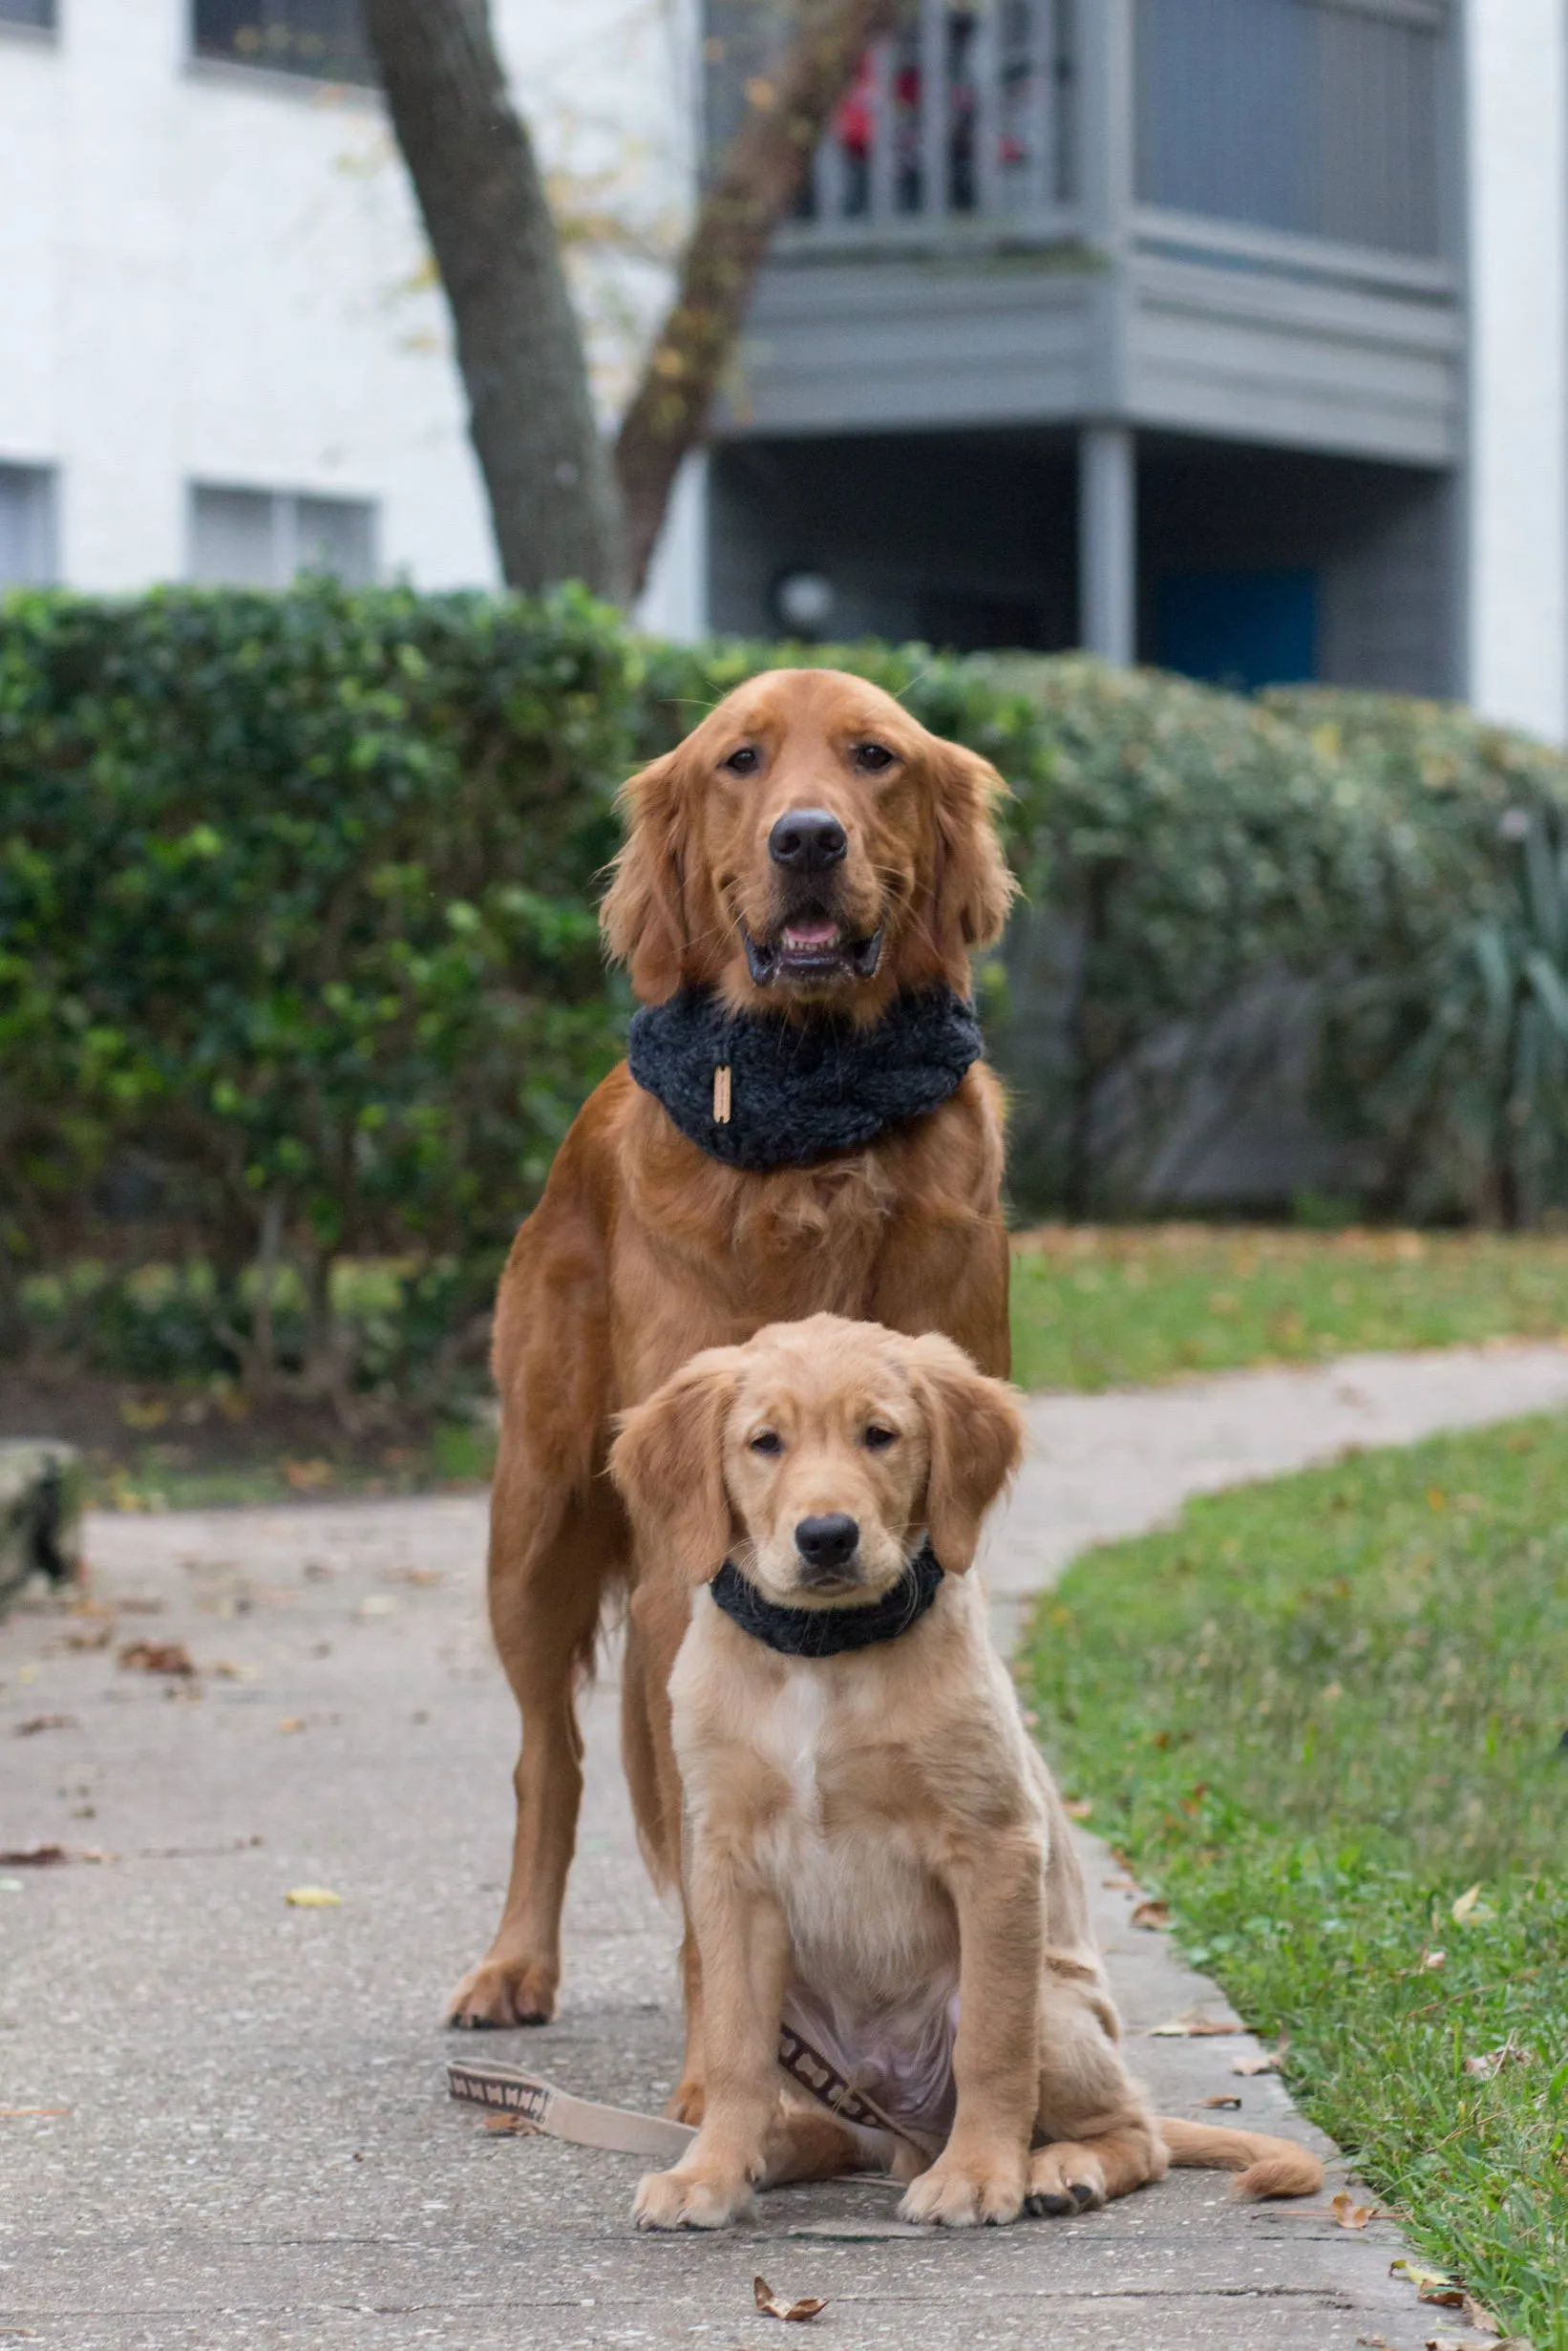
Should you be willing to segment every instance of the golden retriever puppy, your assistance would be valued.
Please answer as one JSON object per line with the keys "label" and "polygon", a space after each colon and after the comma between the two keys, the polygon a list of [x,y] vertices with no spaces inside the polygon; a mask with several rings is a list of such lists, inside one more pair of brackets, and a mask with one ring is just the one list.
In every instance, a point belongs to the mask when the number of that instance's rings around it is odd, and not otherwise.
{"label": "golden retriever puppy", "polygon": [[983,1518],[1019,1460],[1023,1429],[1012,1392],[948,1342],[818,1315],[700,1355],[624,1421],[610,1462],[643,1544],[696,1591],[670,1684],[674,1741],[685,1794],[685,1892],[700,1952],[705,2000],[706,2108],[699,2135],[675,2168],[642,2180],[634,2214],[643,2228],[722,2227],[747,2213],[753,2186],[879,2164],[908,2180],[903,2217],[959,2227],[1084,2209],[1160,2178],[1171,2162],[1235,2170],[1247,2195],[1306,2194],[1322,2184],[1318,2158],[1287,2141],[1155,2117],[1123,2064],[1113,1995],[1090,1933],[1082,1877],[1058,1793],[1025,1727],[971,1568]]}
{"label": "golden retriever puppy", "polygon": [[[544,2023],[554,2012],[561,1966],[560,1921],[583,1782],[573,1687],[590,1662],[606,1594],[631,1589],[623,1690],[624,1753],[645,1853],[665,1883],[679,1879],[679,1788],[668,1742],[667,1686],[689,1603],[667,1578],[649,1577],[604,1467],[615,1414],[646,1397],[698,1348],[743,1340],[762,1324],[825,1309],[950,1335],[990,1371],[1007,1369],[1007,1250],[999,1203],[1003,1160],[1002,1104],[967,1005],[971,952],[999,937],[1013,888],[992,825],[1001,780],[977,754],[933,736],[877,687],[835,670],[770,671],[741,687],[626,788],[627,834],[602,920],[641,1000],[630,1058],[596,1090],[563,1141],[540,1204],[519,1231],[498,1297],[494,1360],[502,1417],[492,1509],[488,1602],[498,1652],[523,1717],[511,1882],[495,1943],[453,1996],[452,2022],[474,2026]],[[697,1970],[688,1938],[689,2055],[669,2110],[694,2121],[702,2099]]]}

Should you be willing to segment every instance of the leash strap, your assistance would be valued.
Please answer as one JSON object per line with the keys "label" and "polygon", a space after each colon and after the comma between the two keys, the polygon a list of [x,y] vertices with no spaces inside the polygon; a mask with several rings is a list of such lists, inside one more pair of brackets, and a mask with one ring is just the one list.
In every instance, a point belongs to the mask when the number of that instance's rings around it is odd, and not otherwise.
{"label": "leash strap", "polygon": [[[677,2161],[697,2135],[693,2128],[636,2110],[591,2102],[564,2091],[545,2078],[508,2065],[450,2061],[447,2069],[449,2092],[454,2099],[495,2114],[517,2118],[528,2130],[600,2149]],[[780,2027],[779,2065],[800,2087],[847,2124],[892,2134],[916,2148],[928,2160],[940,2150],[940,2144],[894,2123],[792,2028]]]}
{"label": "leash strap", "polygon": [[588,2101],[564,2091],[544,2078],[510,2065],[456,2061],[447,2065],[450,2096],[498,2115],[516,2117],[530,2130],[586,2146],[676,2162],[697,2135],[691,2127],[641,2112]]}

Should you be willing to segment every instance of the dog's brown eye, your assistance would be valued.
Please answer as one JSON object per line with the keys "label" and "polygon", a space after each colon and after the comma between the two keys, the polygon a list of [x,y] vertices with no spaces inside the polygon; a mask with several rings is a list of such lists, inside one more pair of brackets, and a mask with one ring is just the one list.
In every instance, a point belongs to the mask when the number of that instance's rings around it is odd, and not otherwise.
{"label": "dog's brown eye", "polygon": [[751,1451],[759,1454],[772,1456],[779,1454],[783,1449],[782,1441],[776,1432],[770,1430],[758,1430],[749,1441]]}
{"label": "dog's brown eye", "polygon": [[859,772],[871,773],[882,773],[895,762],[895,753],[885,746],[874,741],[856,745],[852,755],[853,763]]}
{"label": "dog's brown eye", "polygon": [[897,1431],[879,1424],[869,1424],[864,1431],[862,1441],[867,1450],[882,1451],[893,1445],[897,1439]]}
{"label": "dog's brown eye", "polygon": [[733,752],[722,764],[727,770],[738,775],[749,775],[757,772],[761,762],[761,753],[754,746],[742,746]]}

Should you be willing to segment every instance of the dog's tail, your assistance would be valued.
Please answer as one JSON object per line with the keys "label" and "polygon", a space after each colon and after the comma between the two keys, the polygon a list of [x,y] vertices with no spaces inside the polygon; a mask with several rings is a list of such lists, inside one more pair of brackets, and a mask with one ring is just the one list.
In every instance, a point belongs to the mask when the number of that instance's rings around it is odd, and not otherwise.
{"label": "dog's tail", "polygon": [[1201,2125],[1176,2118],[1159,2117],[1156,2127],[1174,2166],[1236,2171],[1234,2193],[1246,2200],[1299,2196],[1317,2192],[1324,2186],[1324,2166],[1316,2153],[1282,2138],[1236,2129]]}

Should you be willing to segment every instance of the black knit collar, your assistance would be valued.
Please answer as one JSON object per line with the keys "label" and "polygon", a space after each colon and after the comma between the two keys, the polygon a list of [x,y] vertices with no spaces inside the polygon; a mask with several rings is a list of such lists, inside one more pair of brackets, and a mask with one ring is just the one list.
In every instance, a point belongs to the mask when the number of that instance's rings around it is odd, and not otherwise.
{"label": "black knit collar", "polygon": [[899,1582],[876,1601],[857,1607],[810,1608],[789,1607],[770,1600],[728,1559],[709,1587],[717,1605],[744,1631],[780,1654],[817,1660],[898,1639],[922,1618],[932,1604],[945,1575],[926,1539]]}
{"label": "black knit collar", "polygon": [[795,1022],[773,1012],[734,1014],[709,989],[685,988],[664,1004],[640,1009],[630,1024],[628,1057],[632,1078],[659,1100],[680,1132],[713,1158],[752,1172],[800,1164],[872,1142],[889,1128],[935,1109],[951,1096],[985,1048],[973,1010],[945,985],[897,995],[878,1022],[859,1027],[841,1013],[824,1012]]}

